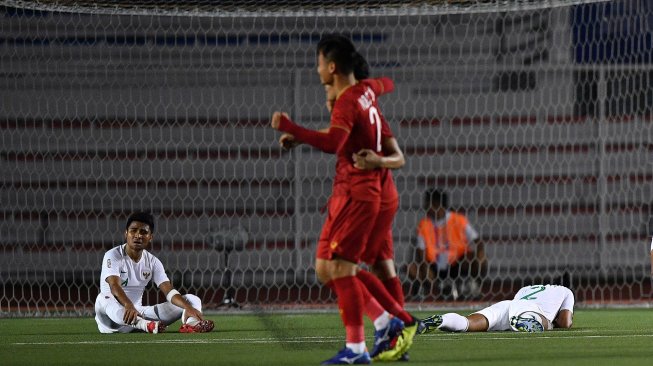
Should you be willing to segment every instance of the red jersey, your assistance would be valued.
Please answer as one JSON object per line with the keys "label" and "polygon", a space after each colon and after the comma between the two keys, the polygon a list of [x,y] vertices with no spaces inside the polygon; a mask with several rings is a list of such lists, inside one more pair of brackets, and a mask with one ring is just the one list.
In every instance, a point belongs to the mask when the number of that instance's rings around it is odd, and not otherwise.
{"label": "red jersey", "polygon": [[349,132],[349,136],[343,146],[337,152],[336,173],[332,195],[349,195],[356,200],[371,201],[382,201],[382,180],[390,175],[387,169],[362,170],[354,167],[352,155],[363,149],[369,149],[382,156],[382,139],[393,137],[391,130],[380,112],[377,102],[377,95],[383,92],[381,84],[374,80],[366,79],[346,89],[335,102],[331,116],[331,128],[341,128]]}

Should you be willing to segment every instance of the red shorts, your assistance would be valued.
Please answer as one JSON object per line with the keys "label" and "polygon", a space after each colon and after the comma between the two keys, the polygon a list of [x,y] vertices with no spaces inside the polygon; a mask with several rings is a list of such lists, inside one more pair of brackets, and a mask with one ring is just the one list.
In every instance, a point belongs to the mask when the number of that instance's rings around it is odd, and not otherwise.
{"label": "red shorts", "polygon": [[369,265],[373,265],[378,262],[394,258],[392,227],[393,221],[397,211],[399,203],[398,199],[387,203],[382,203],[380,210],[369,237],[365,251],[361,257],[361,260]]}
{"label": "red shorts", "polygon": [[376,202],[352,200],[350,196],[332,196],[329,200],[327,208],[327,216],[319,239],[316,256],[319,259],[331,260],[335,256],[354,263],[359,263],[361,256],[365,251],[373,225],[376,222],[380,207],[380,202]]}

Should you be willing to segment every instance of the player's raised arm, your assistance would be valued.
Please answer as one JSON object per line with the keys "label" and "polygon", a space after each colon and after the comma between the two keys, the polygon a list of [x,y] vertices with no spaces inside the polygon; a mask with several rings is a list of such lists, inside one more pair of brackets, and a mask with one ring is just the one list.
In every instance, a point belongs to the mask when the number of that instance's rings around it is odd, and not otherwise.
{"label": "player's raised arm", "polygon": [[290,120],[287,114],[280,112],[275,112],[272,117],[271,124],[272,128],[285,132],[294,136],[295,140],[311,145],[327,153],[336,153],[345,142],[348,136],[350,131],[338,126],[333,126],[329,128],[328,132],[324,132],[307,129],[296,124]]}
{"label": "player's raised arm", "polygon": [[369,84],[375,94],[379,96],[393,92],[395,86],[393,80],[388,77],[381,77],[377,78],[367,79],[365,81]]}

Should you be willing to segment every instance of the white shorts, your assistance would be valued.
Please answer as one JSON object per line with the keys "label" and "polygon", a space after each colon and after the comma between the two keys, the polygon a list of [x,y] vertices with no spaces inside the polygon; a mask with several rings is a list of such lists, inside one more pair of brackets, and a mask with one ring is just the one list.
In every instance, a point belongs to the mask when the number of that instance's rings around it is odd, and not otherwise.
{"label": "white shorts", "polygon": [[543,314],[542,310],[532,301],[520,300],[504,300],[474,313],[483,315],[488,321],[488,331],[502,331],[511,330],[510,323],[511,317],[516,316],[528,311],[532,311],[541,314]]}
{"label": "white shorts", "polygon": [[[112,294],[100,293],[96,299],[95,306],[95,319],[100,333],[129,333],[136,329],[132,326],[123,324],[116,323],[107,315],[106,310],[109,304],[120,304]],[[162,321],[165,325],[169,325],[182,318],[183,313],[183,309],[169,302],[166,302],[151,306],[144,306],[135,304],[135,307],[141,317],[148,320]],[[201,311],[201,300],[194,295],[188,294],[182,296],[197,309]]]}
{"label": "white shorts", "polygon": [[542,315],[544,314],[542,310],[535,302],[526,300],[516,299],[518,300],[511,300],[509,308],[508,319],[509,319],[515,316],[519,316],[526,312],[534,312]]}
{"label": "white shorts", "polygon": [[[136,329],[132,326],[115,323],[106,313],[107,306],[111,303],[119,304],[119,303],[112,294],[107,294],[99,293],[95,302],[95,319],[100,333],[128,333]],[[136,310],[142,315],[144,308],[141,306],[135,305]]]}

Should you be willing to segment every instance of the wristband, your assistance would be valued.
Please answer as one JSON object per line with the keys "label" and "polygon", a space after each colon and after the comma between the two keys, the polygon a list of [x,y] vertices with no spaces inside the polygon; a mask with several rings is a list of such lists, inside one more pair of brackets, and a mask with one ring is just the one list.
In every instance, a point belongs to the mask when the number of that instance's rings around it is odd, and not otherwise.
{"label": "wristband", "polygon": [[174,289],[170,291],[169,292],[166,296],[166,298],[168,302],[172,302],[172,299],[174,295],[182,295],[175,289]]}

